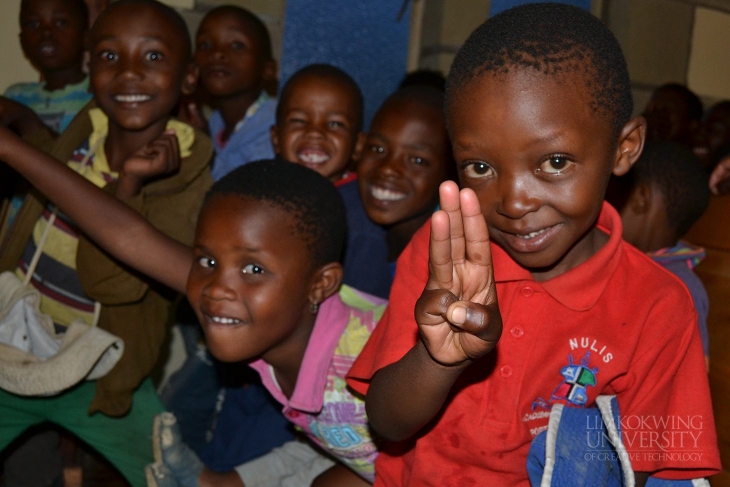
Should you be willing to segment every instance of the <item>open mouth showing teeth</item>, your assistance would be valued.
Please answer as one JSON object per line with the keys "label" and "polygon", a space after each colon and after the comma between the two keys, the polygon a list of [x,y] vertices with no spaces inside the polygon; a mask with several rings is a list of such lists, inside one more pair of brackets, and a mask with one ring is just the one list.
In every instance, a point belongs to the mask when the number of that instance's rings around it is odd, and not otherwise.
{"label": "open mouth showing teeth", "polygon": [[541,230],[533,232],[530,233],[525,235],[519,234],[513,234],[518,237],[526,240],[531,239],[545,232],[548,229],[541,229]]}
{"label": "open mouth showing teeth", "polygon": [[241,322],[239,319],[222,317],[216,316],[211,316],[210,318],[212,322],[223,324],[237,324]]}
{"label": "open mouth showing teeth", "polygon": [[390,190],[378,187],[371,187],[371,195],[376,199],[386,201],[397,201],[405,199],[406,195],[403,193]]}
{"label": "open mouth showing teeth", "polygon": [[320,164],[329,160],[329,156],[323,152],[317,151],[303,151],[298,154],[298,158],[303,162],[309,164]]}
{"label": "open mouth showing teeth", "polygon": [[127,103],[136,103],[148,101],[151,97],[148,95],[138,95],[118,95],[114,96],[114,100],[118,102]]}
{"label": "open mouth showing teeth", "polygon": [[56,50],[54,46],[50,45],[45,45],[40,48],[40,53],[43,55],[49,55],[54,54]]}

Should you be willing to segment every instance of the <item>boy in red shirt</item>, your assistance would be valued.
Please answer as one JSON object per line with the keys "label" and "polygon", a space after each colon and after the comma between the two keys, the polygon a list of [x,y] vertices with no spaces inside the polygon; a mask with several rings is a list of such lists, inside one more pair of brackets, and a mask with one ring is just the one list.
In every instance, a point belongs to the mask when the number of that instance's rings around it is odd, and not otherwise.
{"label": "boy in red shirt", "polygon": [[603,199],[610,174],[624,175],[642,152],[646,124],[641,117],[631,118],[632,104],[628,71],[618,43],[605,26],[582,9],[558,4],[532,4],[512,9],[487,21],[470,36],[453,63],[447,85],[447,119],[462,190],[450,181],[440,187],[441,208],[401,254],[387,312],[350,372],[350,385],[366,396],[367,413],[374,429],[389,441],[376,462],[376,486],[529,485],[525,463],[531,439],[546,428],[550,409],[556,402],[572,407],[591,407],[599,394],[616,394],[622,416],[622,433],[639,486],[651,475],[663,478],[695,478],[716,473],[720,465],[702,349],[690,295],[680,281],[621,240],[620,217]]}

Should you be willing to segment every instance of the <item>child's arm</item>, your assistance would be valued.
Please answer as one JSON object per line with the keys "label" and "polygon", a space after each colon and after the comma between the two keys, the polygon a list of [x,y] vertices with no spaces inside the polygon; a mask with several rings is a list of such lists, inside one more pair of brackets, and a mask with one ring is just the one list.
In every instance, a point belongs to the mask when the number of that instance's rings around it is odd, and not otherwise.
{"label": "child's arm", "polygon": [[410,437],[434,417],[440,410],[452,386],[463,370],[476,360],[493,349],[501,335],[502,323],[497,301],[488,232],[475,192],[468,189],[460,191],[454,182],[448,180],[440,187],[440,210],[432,216],[429,255],[429,277],[426,287],[416,305],[415,315],[420,337],[416,344],[401,360],[378,371],[372,379],[367,395],[366,404],[368,417],[375,430],[388,440],[398,441]]}
{"label": "child's arm", "polygon": [[[191,249],[160,233],[142,217],[117,199],[96,186],[50,156],[25,143],[4,127],[0,127],[0,158],[22,175],[42,193],[57,204],[86,234],[114,257],[145,274],[178,291],[184,292],[188,273],[192,262]],[[148,165],[166,164],[163,153],[158,153],[156,157],[145,157]]]}
{"label": "child's arm", "polygon": [[[5,127],[14,127],[22,137],[37,131],[47,129],[36,113],[28,107],[22,104],[3,96],[0,96],[0,124]],[[53,135],[56,136],[55,132]]]}

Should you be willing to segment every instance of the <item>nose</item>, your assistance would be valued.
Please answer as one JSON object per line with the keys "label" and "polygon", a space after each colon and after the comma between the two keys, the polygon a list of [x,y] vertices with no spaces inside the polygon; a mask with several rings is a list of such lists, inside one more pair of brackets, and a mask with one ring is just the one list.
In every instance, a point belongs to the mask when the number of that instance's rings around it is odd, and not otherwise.
{"label": "nose", "polygon": [[327,123],[326,121],[314,120],[308,124],[306,128],[305,137],[312,139],[319,139],[324,137],[324,131],[325,131],[324,127]]}
{"label": "nose", "polygon": [[123,56],[120,63],[120,73],[122,77],[129,78],[140,78],[144,77],[144,71],[141,67],[141,63],[137,63],[135,59],[131,56]]}
{"label": "nose", "polygon": [[536,188],[532,188],[526,177],[512,176],[510,177],[503,177],[497,189],[500,193],[498,200],[497,212],[506,217],[512,219],[519,219],[530,213],[538,210],[540,206],[540,199],[537,193]]}
{"label": "nose", "polygon": [[394,176],[399,174],[402,172],[403,166],[406,162],[407,155],[396,150],[397,151],[390,151],[383,155],[378,168],[379,172],[384,176]]}
{"label": "nose", "polygon": [[208,299],[216,301],[231,300],[236,299],[236,292],[230,284],[231,276],[226,276],[222,271],[217,271],[208,277],[208,279],[203,288],[203,295]]}

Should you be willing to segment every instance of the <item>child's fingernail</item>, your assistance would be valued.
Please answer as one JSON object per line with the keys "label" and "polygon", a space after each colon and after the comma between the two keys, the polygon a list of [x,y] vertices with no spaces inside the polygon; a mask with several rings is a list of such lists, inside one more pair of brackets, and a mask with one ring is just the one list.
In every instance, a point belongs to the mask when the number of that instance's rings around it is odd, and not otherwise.
{"label": "child's fingernail", "polygon": [[453,309],[452,312],[450,321],[454,324],[464,324],[466,320],[467,310],[465,307],[458,306]]}
{"label": "child's fingernail", "polygon": [[174,134],[176,133],[174,129],[167,129],[166,131],[165,129],[165,134]]}

